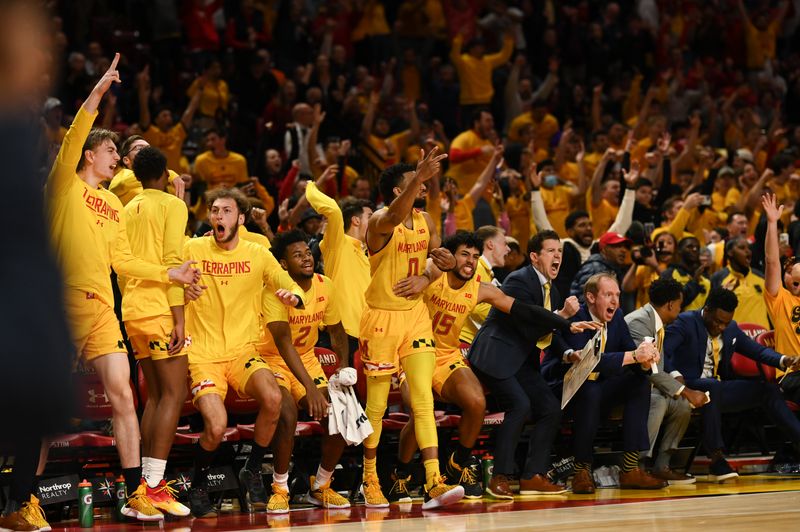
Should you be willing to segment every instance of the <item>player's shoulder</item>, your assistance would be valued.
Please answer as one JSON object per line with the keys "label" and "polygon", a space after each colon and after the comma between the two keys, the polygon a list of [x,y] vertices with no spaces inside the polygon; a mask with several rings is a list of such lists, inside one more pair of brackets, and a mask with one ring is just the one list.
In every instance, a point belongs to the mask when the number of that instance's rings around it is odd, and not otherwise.
{"label": "player's shoulder", "polygon": [[113,208],[122,212],[123,206],[120,200],[114,193],[107,189],[102,187],[97,189],[98,194],[103,197],[103,199]]}

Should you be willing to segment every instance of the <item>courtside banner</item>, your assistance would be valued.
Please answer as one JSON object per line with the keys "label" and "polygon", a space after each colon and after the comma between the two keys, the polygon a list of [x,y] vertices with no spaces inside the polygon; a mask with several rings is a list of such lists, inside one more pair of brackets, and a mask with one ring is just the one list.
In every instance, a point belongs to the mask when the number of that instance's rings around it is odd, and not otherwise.
{"label": "courtside banner", "polygon": [[65,476],[46,479],[39,482],[35,490],[42,506],[51,504],[77,500],[78,498],[78,486],[80,479],[78,475]]}
{"label": "courtside banner", "polygon": [[115,483],[113,478],[105,477],[96,477],[89,479],[92,484],[93,492],[93,504],[104,503],[114,501],[116,504]]}
{"label": "courtside banner", "polygon": [[[207,480],[207,488],[208,492],[215,492],[231,490],[238,490],[238,480],[231,466],[221,466],[209,470]],[[187,493],[191,486],[192,476],[192,472],[183,472],[167,477],[167,479],[176,481],[174,485],[180,497]]]}

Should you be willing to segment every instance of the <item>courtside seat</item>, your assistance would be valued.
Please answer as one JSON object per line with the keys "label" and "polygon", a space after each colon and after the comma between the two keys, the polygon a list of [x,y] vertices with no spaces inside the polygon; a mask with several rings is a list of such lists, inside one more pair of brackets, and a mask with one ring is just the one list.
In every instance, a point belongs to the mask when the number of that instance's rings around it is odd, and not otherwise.
{"label": "courtside seat", "polygon": [[[318,421],[298,421],[295,433],[295,437],[300,437],[319,436],[324,434],[324,430]],[[235,429],[238,433],[240,441],[254,440],[254,424],[238,424]]]}
{"label": "courtside seat", "polygon": [[235,390],[229,387],[224,402],[226,409],[229,414],[253,414],[258,412],[259,408],[257,401],[249,397],[243,397]]}
{"label": "courtside seat", "polygon": [[84,446],[84,433],[77,433],[73,434],[67,434],[49,439],[49,447],[52,449],[76,449]]}
{"label": "courtside seat", "polygon": [[[735,352],[731,360],[732,368],[735,373],[740,376],[746,378],[761,378],[768,382],[776,382],[776,368],[755,361],[736,352]],[[774,331],[766,331],[760,326],[752,324],[739,324],[748,335],[755,329],[762,331],[752,337],[756,342],[767,347],[774,347]],[[747,330],[741,326],[746,325]]]}
{"label": "courtside seat", "polygon": [[502,424],[504,419],[504,412],[498,412],[494,413],[489,413],[484,416],[483,426],[487,427],[490,426],[498,426]]}
{"label": "courtside seat", "polygon": [[[190,432],[179,429],[176,433],[173,445],[192,445],[197,444],[203,432]],[[236,427],[227,427],[223,433],[222,442],[235,442],[240,440],[240,433]]]}
{"label": "courtside seat", "polygon": [[314,351],[327,378],[330,379],[340,367],[340,360],[337,354],[333,351],[329,349],[321,347],[315,347]]}

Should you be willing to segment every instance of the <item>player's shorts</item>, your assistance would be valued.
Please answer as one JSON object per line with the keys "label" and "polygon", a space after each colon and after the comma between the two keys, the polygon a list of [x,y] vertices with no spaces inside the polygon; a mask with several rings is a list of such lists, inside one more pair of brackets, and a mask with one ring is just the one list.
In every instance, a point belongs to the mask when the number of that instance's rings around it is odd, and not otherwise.
{"label": "player's shorts", "polygon": [[399,370],[399,361],[407,356],[422,352],[431,352],[435,349],[430,316],[426,306],[421,300],[414,308],[403,311],[389,311],[366,307],[361,319],[359,348],[365,374],[369,376],[392,374]]}
{"label": "player's shorts", "polygon": [[[170,338],[174,323],[171,313],[159,316],[125,321],[125,328],[132,346],[134,357],[138,360],[149,358],[153,360],[161,360],[170,358],[169,349]],[[178,354],[171,356],[187,356],[185,345]]]}
{"label": "player's shorts", "polygon": [[234,359],[220,362],[208,362],[192,363],[190,356],[189,371],[192,383],[191,387],[192,399],[194,403],[202,396],[210,394],[218,394],[224,401],[229,385],[242,397],[246,397],[245,388],[250,377],[258,370],[264,369],[272,373],[272,370],[267,362],[253,349],[240,355]]}
{"label": "player's shorts", "polygon": [[[289,391],[297,404],[306,395],[306,390],[302,383],[296,378],[280,355],[271,354],[263,356],[272,369],[278,385]],[[317,388],[326,388],[328,385],[328,381],[320,362],[312,350],[300,356],[306,370]]]}
{"label": "player's shorts", "polygon": [[65,306],[78,357],[86,361],[91,361],[101,356],[113,353],[126,353],[119,322],[111,305],[103,301],[96,294],[78,290],[70,290],[65,295]]}
{"label": "player's shorts", "polygon": [[[454,350],[445,352],[436,351],[436,363],[433,375],[432,384],[432,389],[437,395],[441,396],[442,390],[445,383],[454,372],[462,368],[469,368],[460,350]],[[399,378],[401,385],[406,378],[405,371],[400,371]]]}

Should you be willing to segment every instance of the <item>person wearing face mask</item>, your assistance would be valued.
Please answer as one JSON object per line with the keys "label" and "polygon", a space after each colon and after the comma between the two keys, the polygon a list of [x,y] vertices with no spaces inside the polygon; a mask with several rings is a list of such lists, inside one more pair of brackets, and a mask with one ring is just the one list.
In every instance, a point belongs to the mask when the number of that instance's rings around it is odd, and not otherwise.
{"label": "person wearing face mask", "polygon": [[574,200],[583,194],[583,188],[559,179],[553,161],[548,159],[539,163],[537,172],[537,165],[532,165],[529,171],[529,178],[532,182],[532,197],[535,193],[542,203],[547,221],[546,225],[540,226],[538,222],[536,226],[542,229],[548,228],[556,231],[562,238],[568,235],[565,226],[565,220],[571,210],[571,206]]}
{"label": "person wearing face mask", "polygon": [[724,246],[726,267],[713,274],[711,278],[711,288],[721,287],[731,290],[736,294],[740,303],[737,308],[733,318],[739,323],[750,323],[762,325],[766,330],[771,329],[767,313],[767,307],[764,296],[764,278],[761,273],[751,268],[752,253],[749,242],[745,237],[740,236],[729,239]]}
{"label": "person wearing face mask", "polygon": [[698,239],[694,237],[686,237],[679,240],[677,262],[661,273],[661,278],[674,279],[682,283],[684,288],[683,310],[697,310],[703,307],[711,285],[706,273],[708,266],[701,263],[700,256],[700,247]]}
{"label": "person wearing face mask", "polygon": [[[620,404],[624,405],[623,426],[624,457],[619,480],[622,489],[658,489],[666,487],[667,483],[652,476],[639,468],[640,451],[649,450],[649,444],[647,424],[650,400],[650,384],[648,377],[652,365],[657,364],[660,357],[654,343],[646,342],[636,347],[619,306],[620,289],[615,276],[609,273],[599,273],[591,276],[586,282],[584,291],[585,301],[570,321],[589,321],[599,323],[602,327],[596,345],[601,355],[598,365],[582,384],[567,406],[573,417],[573,448],[575,459],[575,476],[572,482],[572,489],[574,494],[592,494],[595,490],[592,472],[593,444],[600,423],[612,406]],[[557,398],[561,398],[564,378],[570,366],[580,360],[580,350],[597,335],[594,330],[570,334],[560,333],[556,334],[542,364],[542,375],[547,381]]]}
{"label": "person wearing face mask", "polygon": [[581,266],[574,278],[570,287],[570,294],[579,298],[583,303],[584,292],[584,286],[593,275],[600,273],[607,273],[615,277],[618,283],[624,276],[623,269],[627,260],[632,241],[621,234],[613,232],[607,232],[598,241],[600,251],[591,255]]}

